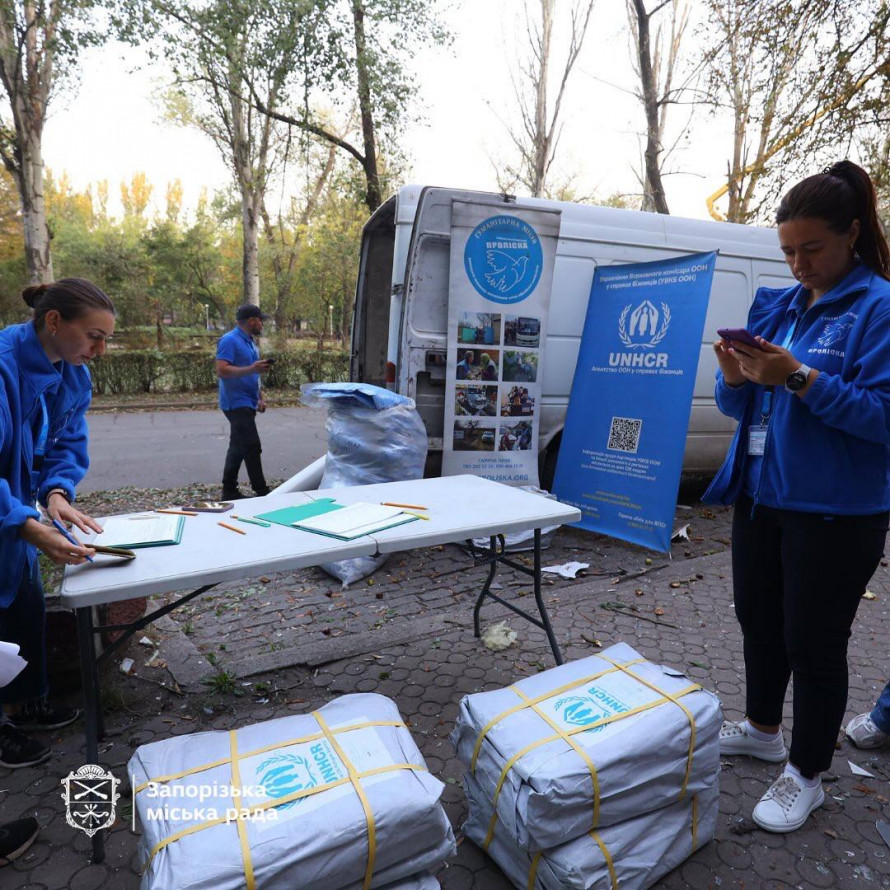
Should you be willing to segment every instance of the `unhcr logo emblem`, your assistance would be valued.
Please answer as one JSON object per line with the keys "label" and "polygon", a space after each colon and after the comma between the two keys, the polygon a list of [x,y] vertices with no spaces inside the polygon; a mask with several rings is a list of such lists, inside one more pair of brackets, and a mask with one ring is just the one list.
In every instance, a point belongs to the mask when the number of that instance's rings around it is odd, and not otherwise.
{"label": "unhcr logo emblem", "polygon": [[618,325],[619,336],[623,344],[632,349],[656,347],[667,333],[671,319],[670,307],[664,302],[660,303],[660,311],[648,298],[633,309],[631,303],[625,306],[619,318]]}
{"label": "unhcr logo emblem", "polygon": [[119,799],[118,787],[121,781],[97,765],[86,764],[60,781],[64,788],[62,798],[65,803],[67,823],[93,837],[98,831],[110,827],[114,822],[117,803]]}
{"label": "unhcr logo emblem", "polygon": [[[555,703],[554,708],[557,712],[562,712],[562,718],[565,723],[575,726],[589,726],[605,719],[615,714],[623,713],[629,710],[628,705],[601,687],[593,686],[587,690],[587,695],[568,696],[559,700]],[[605,728],[604,724],[592,727],[591,732],[597,732]]]}
{"label": "unhcr logo emblem", "polygon": [[[565,723],[575,726],[588,726],[610,715],[592,699],[584,696],[570,696],[556,702],[555,707],[556,712],[562,711],[562,717]],[[591,731],[598,731],[604,727],[598,726]]]}
{"label": "unhcr logo emblem", "polygon": [[[318,781],[307,758],[296,755],[283,754],[271,757],[259,764],[257,770],[260,775],[260,783],[271,798],[282,798],[294,793],[312,788],[318,785]],[[301,801],[298,799],[281,805],[280,809],[288,809]]]}

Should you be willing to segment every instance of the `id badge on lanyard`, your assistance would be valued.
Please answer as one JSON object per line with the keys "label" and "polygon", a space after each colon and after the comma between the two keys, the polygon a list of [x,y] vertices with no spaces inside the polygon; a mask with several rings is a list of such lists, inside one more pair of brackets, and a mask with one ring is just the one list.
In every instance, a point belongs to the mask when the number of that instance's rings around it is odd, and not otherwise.
{"label": "id badge on lanyard", "polygon": [[32,503],[36,503],[40,476],[44,460],[49,430],[49,421],[46,403],[44,395],[40,393],[39,402],[41,413],[41,425],[39,433],[34,445],[31,472],[31,495]]}
{"label": "id badge on lanyard", "polygon": [[[751,456],[760,456],[764,455],[768,427],[770,419],[775,386],[767,386],[764,392],[759,424],[752,424],[748,429],[748,445],[747,454]],[[782,348],[789,349],[793,341],[802,316],[799,316],[789,330],[782,344]]]}

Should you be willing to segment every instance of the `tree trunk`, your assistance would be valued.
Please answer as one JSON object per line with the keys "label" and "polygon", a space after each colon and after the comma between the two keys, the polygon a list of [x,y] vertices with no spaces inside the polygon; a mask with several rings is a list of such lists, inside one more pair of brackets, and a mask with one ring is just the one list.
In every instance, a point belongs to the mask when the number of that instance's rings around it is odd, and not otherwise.
{"label": "tree trunk", "polygon": [[257,195],[252,192],[247,185],[242,185],[241,196],[243,240],[243,260],[242,264],[243,286],[243,302],[259,306],[259,267],[258,256],[259,250],[258,241],[260,218],[260,213]]}
{"label": "tree trunk", "polygon": [[659,160],[662,149],[659,133],[659,108],[657,90],[653,75],[650,40],[649,15],[646,11],[644,0],[633,0],[638,26],[638,52],[645,114],[647,125],[647,140],[645,152],[645,191],[644,202],[649,201],[653,210],[659,213],[670,214],[662,181]]}
{"label": "tree trunk", "polygon": [[352,0],[356,55],[357,83],[364,149],[364,157],[363,164],[367,185],[365,202],[372,214],[382,203],[382,193],[379,177],[376,144],[376,138],[369,75],[366,54],[366,42],[364,26],[365,13],[363,0]]}
{"label": "tree trunk", "polygon": [[31,131],[24,137],[20,137],[22,149],[21,156],[21,172],[17,177],[22,205],[25,252],[29,283],[33,284],[50,283],[54,280],[50,246],[50,234],[46,219],[43,183],[44,166],[43,162],[40,137]]}
{"label": "tree trunk", "polygon": [[536,86],[535,109],[535,130],[534,141],[532,197],[544,197],[545,183],[551,147],[548,130],[547,93],[553,22],[554,0],[541,0],[542,17],[538,79]]}

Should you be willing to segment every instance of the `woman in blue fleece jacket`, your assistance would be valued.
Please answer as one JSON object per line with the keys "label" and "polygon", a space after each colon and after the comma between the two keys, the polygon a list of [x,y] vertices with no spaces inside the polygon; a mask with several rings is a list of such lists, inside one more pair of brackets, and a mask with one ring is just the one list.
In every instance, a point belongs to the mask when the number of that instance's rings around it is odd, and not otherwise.
{"label": "woman in blue fleece jacket", "polygon": [[740,422],[727,459],[703,498],[710,502],[735,504],[732,541],[734,603],[743,634],[746,675],[746,720],[722,726],[720,744],[722,755],[746,754],[770,761],[785,761],[786,751],[780,725],[788,680],[794,676],[792,745],[785,770],[752,811],[755,822],[769,831],[795,831],[824,800],[820,774],[830,766],[847,699],[847,642],[861,596],[882,555],[890,514],[890,252],[877,217],[874,186],[865,170],[845,160],[795,186],[784,196],[777,214],[779,244],[799,285],[785,289],[760,288],[755,296],[747,324],[761,348],[721,340],[714,345],[719,365],[716,392],[719,409]]}
{"label": "woman in blue fleece jacket", "polygon": [[88,469],[86,412],[91,398],[91,379],[85,363],[105,352],[105,342],[114,330],[114,308],[109,298],[96,286],[81,279],[62,279],[52,284],[26,287],[22,298],[35,311],[31,322],[0,330],[0,639],[18,644],[28,664],[21,674],[0,691],[0,703],[20,705],[16,710],[0,715],[0,765],[15,768],[39,763],[49,757],[49,749],[20,730],[51,730],[76,720],[77,710],[51,705],[47,700],[44,624],[44,598],[37,558],[38,549],[58,564],[80,565],[93,550],[72,544],[52,526],[41,522],[36,502],[43,504],[50,518],[74,525],[84,533],[102,530],[95,521],[73,506],[75,488]]}

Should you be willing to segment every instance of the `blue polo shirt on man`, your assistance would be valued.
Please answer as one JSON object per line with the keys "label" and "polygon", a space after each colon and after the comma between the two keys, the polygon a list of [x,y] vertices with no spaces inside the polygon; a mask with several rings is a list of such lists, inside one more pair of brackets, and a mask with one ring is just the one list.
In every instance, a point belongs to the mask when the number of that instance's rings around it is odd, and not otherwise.
{"label": "blue polo shirt on man", "polygon": [[[260,376],[257,372],[239,377],[219,380],[219,404],[221,410],[226,411],[246,407],[256,410],[259,397]],[[252,337],[243,331],[239,326],[222,336],[218,342],[216,359],[225,361],[235,366],[242,367],[250,365],[259,360],[259,353]]]}

